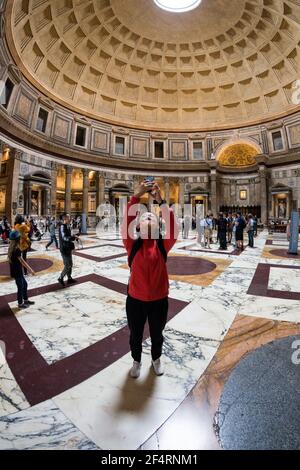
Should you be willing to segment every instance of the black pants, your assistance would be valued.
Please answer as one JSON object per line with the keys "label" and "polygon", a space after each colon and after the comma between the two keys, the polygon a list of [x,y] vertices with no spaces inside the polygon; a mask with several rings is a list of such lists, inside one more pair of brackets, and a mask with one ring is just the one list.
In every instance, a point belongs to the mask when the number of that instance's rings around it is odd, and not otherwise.
{"label": "black pants", "polygon": [[219,235],[220,248],[225,250],[226,249],[227,249],[226,232],[227,231],[221,231],[220,230]]}
{"label": "black pants", "polygon": [[28,300],[27,290],[28,284],[27,286],[27,282],[23,275],[22,276],[15,278],[15,280],[18,290],[17,295],[18,303],[20,306],[23,302]]}
{"label": "black pants", "polygon": [[[21,255],[24,261],[27,262],[27,255],[28,249],[24,250],[21,253]],[[24,266],[23,270],[25,275],[29,274],[28,273],[26,268]]]}
{"label": "black pants", "polygon": [[58,243],[56,235],[54,234],[55,235],[50,235],[51,239],[50,240],[46,246],[46,248],[48,248],[54,241],[57,249],[58,247]]}
{"label": "black pants", "polygon": [[152,360],[154,361],[160,357],[162,353],[162,347],[164,338],[162,333],[166,324],[168,311],[168,297],[155,301],[146,302],[138,300],[128,295],[126,302],[126,311],[129,329],[130,331],[130,345],[132,358],[137,362],[141,362],[142,346],[144,329],[147,318],[148,319],[151,341],[151,350]]}
{"label": "black pants", "polygon": [[62,272],[61,271],[60,279],[62,279],[62,281],[67,274],[68,279],[71,279],[72,273],[73,262],[72,259],[72,253],[68,253],[66,254],[61,252],[62,257],[64,265],[64,268]]}

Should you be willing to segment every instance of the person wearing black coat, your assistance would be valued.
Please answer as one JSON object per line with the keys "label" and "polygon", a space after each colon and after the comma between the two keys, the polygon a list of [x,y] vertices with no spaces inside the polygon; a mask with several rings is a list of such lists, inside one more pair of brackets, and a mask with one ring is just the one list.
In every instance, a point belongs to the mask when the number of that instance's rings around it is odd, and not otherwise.
{"label": "person wearing black coat", "polygon": [[72,236],[70,225],[70,215],[65,213],[62,216],[62,221],[59,228],[59,234],[60,250],[64,264],[64,268],[59,278],[58,277],[58,282],[65,287],[64,278],[66,275],[68,278],[68,283],[72,283],[76,282],[72,277],[72,266],[73,268],[72,252],[75,248],[74,241],[78,239],[78,237]]}

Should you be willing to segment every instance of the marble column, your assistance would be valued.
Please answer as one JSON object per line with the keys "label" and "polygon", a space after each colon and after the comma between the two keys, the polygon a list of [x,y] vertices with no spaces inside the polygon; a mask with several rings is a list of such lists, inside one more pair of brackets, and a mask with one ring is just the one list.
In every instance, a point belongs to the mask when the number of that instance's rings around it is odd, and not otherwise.
{"label": "marble column", "polygon": [[180,178],[179,181],[179,201],[178,201],[182,209],[184,208],[185,198],[185,182],[184,178]]}
{"label": "marble column", "polygon": [[265,165],[261,165],[259,166],[260,186],[260,193],[261,215],[261,222],[265,225],[269,224],[268,223],[268,203],[267,182],[267,172],[266,167]]}
{"label": "marble column", "polygon": [[83,171],[82,169],[83,177],[83,201],[82,212],[86,214],[88,214],[88,199],[89,181],[89,171],[88,169],[84,169]]}
{"label": "marble column", "polygon": [[217,198],[217,173],[216,169],[211,169],[210,178],[210,209],[214,216],[215,217],[216,217],[218,213]]}
{"label": "marble column", "polygon": [[52,162],[51,177],[51,183],[50,202],[50,207],[51,215],[56,218],[56,201],[57,195],[56,197],[57,189],[57,172],[58,170],[56,162]]}
{"label": "marble column", "polygon": [[72,180],[72,174],[73,168],[70,166],[66,166],[65,169],[66,174],[65,183],[65,212],[70,214],[71,212],[71,200]]}
{"label": "marble column", "polygon": [[170,184],[169,179],[167,176],[165,179],[165,199],[167,204],[169,205],[170,203]]}
{"label": "marble column", "polygon": [[98,208],[101,204],[105,203],[105,180],[103,172],[98,171],[96,175],[96,185],[97,189],[96,204]]}
{"label": "marble column", "polygon": [[7,216],[10,223],[13,223],[15,217],[17,213],[18,201],[18,188],[20,169],[21,157],[21,153],[16,150],[11,150],[9,154],[9,158],[7,162],[7,183],[6,187],[5,208],[5,212]]}
{"label": "marble column", "polygon": [[91,170],[85,169],[82,170],[83,176],[83,195],[82,216],[82,232],[84,235],[87,231],[87,226],[88,208],[88,204],[89,184],[89,171]]}
{"label": "marble column", "polygon": [[133,176],[133,194],[136,194],[139,188],[140,184],[140,179],[137,175]]}

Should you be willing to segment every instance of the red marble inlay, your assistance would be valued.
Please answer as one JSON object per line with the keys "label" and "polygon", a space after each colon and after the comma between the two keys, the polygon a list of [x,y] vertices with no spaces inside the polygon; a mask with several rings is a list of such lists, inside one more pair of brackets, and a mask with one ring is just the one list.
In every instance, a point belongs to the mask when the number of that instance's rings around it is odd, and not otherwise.
{"label": "red marble inlay", "polygon": [[[35,272],[39,272],[48,269],[53,265],[52,261],[48,259],[38,258],[32,258],[27,260],[27,262],[32,268]],[[9,263],[7,262],[2,262],[4,263],[0,263],[0,276],[10,276],[10,270]]]}
{"label": "red marble inlay", "polygon": [[[122,328],[92,345],[50,365],[45,360],[25,332],[14,315],[8,304],[16,300],[16,294],[0,296],[0,338],[6,345],[6,358],[9,366],[16,380],[29,403],[35,405],[59,394],[89,378],[107,367],[130,351],[129,344],[129,334],[127,326]],[[77,283],[91,282],[127,296],[127,285],[95,274],[91,274],[76,279]],[[179,313],[188,303],[169,297],[169,320]],[[57,283],[30,290],[28,292],[30,298],[62,289]],[[144,339],[149,337],[148,325],[145,329]]]}
{"label": "red marble inlay", "polygon": [[278,298],[290,300],[300,300],[300,293],[291,291],[283,291],[270,289],[268,288],[270,269],[272,268],[287,269],[300,269],[300,266],[279,265],[275,264],[267,264],[259,263],[256,270],[251,283],[247,292],[247,294],[251,295],[268,297],[273,298]]}

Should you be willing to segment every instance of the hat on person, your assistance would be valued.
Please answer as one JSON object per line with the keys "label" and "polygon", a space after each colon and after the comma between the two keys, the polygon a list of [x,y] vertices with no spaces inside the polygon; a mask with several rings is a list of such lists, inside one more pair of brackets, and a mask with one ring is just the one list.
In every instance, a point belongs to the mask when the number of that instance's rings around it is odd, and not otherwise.
{"label": "hat on person", "polygon": [[16,230],[12,230],[9,235],[9,238],[11,241],[19,239],[21,236],[20,232]]}

